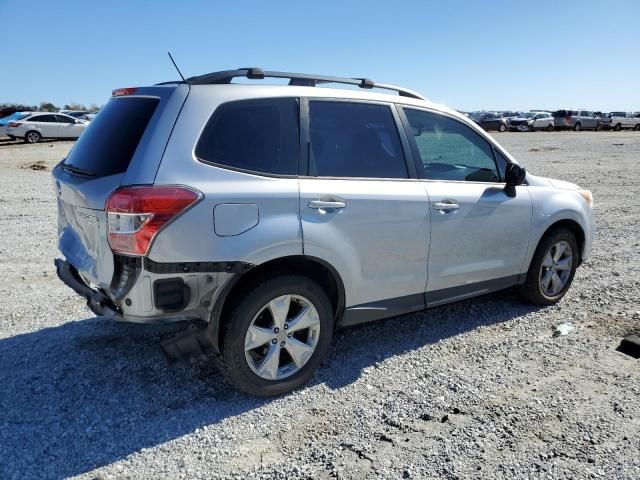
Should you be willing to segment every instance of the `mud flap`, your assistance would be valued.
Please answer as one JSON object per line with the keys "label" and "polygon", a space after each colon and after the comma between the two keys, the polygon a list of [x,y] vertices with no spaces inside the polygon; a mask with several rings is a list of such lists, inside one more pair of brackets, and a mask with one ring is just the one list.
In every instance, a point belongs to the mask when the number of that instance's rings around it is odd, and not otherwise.
{"label": "mud flap", "polygon": [[208,360],[217,354],[217,349],[211,338],[209,330],[206,326],[199,326],[190,328],[168,339],[161,342],[160,346],[169,364],[174,364],[179,362],[192,363]]}

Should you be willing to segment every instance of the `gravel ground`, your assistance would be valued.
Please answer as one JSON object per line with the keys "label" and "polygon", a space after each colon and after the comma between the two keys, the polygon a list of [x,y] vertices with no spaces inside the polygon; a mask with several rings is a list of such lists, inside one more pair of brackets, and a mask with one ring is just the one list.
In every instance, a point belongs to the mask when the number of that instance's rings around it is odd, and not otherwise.
{"label": "gravel ground", "polygon": [[[54,194],[49,171],[73,144],[53,141],[34,146],[0,143],[0,296],[0,479],[79,477],[89,479],[124,478],[622,478],[640,478],[640,361],[614,351],[622,336],[640,329],[640,132],[566,133],[496,134],[500,141],[534,173],[576,182],[594,192],[598,228],[592,257],[578,272],[572,289],[558,306],[540,309],[521,304],[510,291],[339,332],[329,357],[308,387],[278,399],[258,400],[236,393],[210,365],[167,367],[157,344],[171,329],[120,324],[93,317],[82,301],[56,278],[53,266],[56,250]],[[577,328],[567,336],[553,337],[554,326],[570,320]],[[30,169],[38,160],[47,170]]]}

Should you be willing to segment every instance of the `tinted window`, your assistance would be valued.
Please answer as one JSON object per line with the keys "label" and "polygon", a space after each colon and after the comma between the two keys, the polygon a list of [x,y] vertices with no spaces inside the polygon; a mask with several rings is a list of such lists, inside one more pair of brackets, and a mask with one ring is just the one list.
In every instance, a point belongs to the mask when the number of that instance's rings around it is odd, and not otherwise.
{"label": "tinted window", "polygon": [[56,115],[57,119],[56,121],[62,123],[74,123],[75,121],[75,119],[66,115]]}
{"label": "tinted window", "polygon": [[499,150],[495,149],[494,148],[496,162],[498,166],[498,168],[500,175],[501,181],[505,182],[505,176],[506,168],[509,162],[508,161],[500,152]]}
{"label": "tinted window", "polygon": [[41,122],[56,122],[55,115],[38,115],[40,116],[36,116],[26,119],[26,121]]}
{"label": "tinted window", "polygon": [[309,104],[310,126],[310,144],[309,174],[313,176],[387,178],[408,178],[408,173],[395,120],[389,106],[361,103],[312,101]]}
{"label": "tinted window", "polygon": [[159,102],[158,98],[122,97],[111,99],[81,136],[65,160],[65,164],[71,165],[99,176],[104,176],[122,173],[126,171],[142,136]]}
{"label": "tinted window", "polygon": [[421,159],[425,177],[429,179],[467,181],[499,182],[500,178],[495,164],[491,145],[476,132],[466,125],[454,119],[433,113],[418,110],[404,109],[411,128],[411,132]]}
{"label": "tinted window", "polygon": [[203,161],[238,169],[271,174],[288,175],[297,174],[299,140],[298,125],[298,109],[296,99],[269,99],[265,100],[237,102],[225,104],[219,107],[207,123],[196,148],[196,156]]}

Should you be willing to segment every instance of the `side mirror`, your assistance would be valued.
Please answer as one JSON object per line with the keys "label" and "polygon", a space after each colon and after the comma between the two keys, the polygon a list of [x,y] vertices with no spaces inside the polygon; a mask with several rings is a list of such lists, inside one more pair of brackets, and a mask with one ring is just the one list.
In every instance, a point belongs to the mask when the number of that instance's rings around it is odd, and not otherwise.
{"label": "side mirror", "polygon": [[505,192],[507,196],[512,197],[516,197],[516,186],[523,184],[526,177],[526,169],[519,165],[513,163],[509,163],[506,168],[505,175]]}

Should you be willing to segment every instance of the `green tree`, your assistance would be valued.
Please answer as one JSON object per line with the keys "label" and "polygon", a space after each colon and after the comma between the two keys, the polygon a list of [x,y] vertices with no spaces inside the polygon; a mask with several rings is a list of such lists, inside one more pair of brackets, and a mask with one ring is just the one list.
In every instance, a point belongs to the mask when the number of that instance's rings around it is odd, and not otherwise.
{"label": "green tree", "polygon": [[85,105],[73,102],[70,103],[65,105],[63,109],[70,110],[76,110],[87,111],[87,109]]}
{"label": "green tree", "polygon": [[52,112],[56,112],[60,109],[52,103],[50,102],[41,102],[39,108],[40,111]]}

